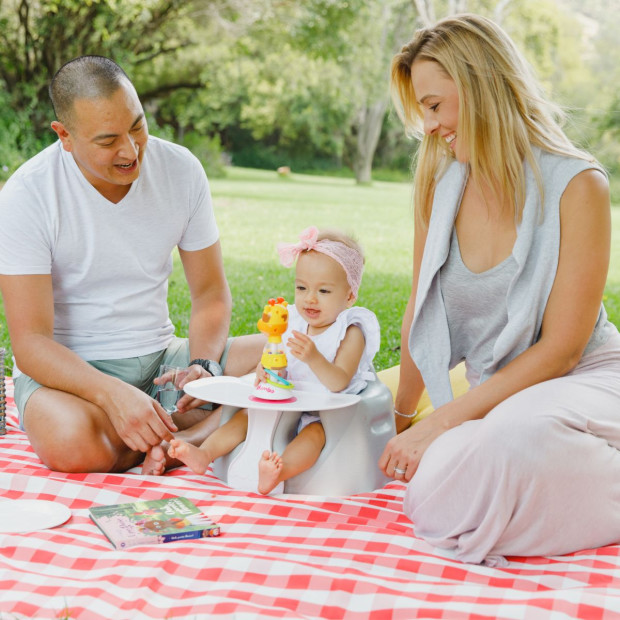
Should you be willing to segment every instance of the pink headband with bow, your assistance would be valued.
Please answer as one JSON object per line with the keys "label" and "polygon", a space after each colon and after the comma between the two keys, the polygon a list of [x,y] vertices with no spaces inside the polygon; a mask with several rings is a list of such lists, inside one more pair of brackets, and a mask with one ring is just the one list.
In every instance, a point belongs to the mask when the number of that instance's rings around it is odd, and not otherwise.
{"label": "pink headband with bow", "polygon": [[291,267],[301,252],[313,250],[324,254],[336,260],[343,268],[346,274],[347,281],[356,299],[361,282],[363,270],[363,258],[358,251],[341,242],[325,239],[317,241],[319,230],[313,226],[304,230],[299,237],[300,241],[295,244],[279,243],[277,247],[281,263],[286,267]]}

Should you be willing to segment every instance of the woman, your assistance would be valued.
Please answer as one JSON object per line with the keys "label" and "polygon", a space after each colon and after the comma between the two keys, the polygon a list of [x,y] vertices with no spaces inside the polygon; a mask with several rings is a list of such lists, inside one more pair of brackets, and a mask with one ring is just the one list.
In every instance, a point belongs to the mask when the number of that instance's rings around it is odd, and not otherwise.
{"label": "woman", "polygon": [[[395,404],[398,435],[389,442],[378,464],[386,474],[409,483],[403,505],[419,537],[451,551],[462,562],[503,563],[503,556],[561,554],[620,541],[620,339],[601,302],[608,269],[610,249],[610,204],[607,177],[591,156],[574,148],[557,123],[557,109],[545,100],[524,59],[501,28],[479,15],[460,15],[419,31],[392,61],[392,82],[395,101],[407,130],[424,130],[415,173],[415,221],[413,291],[403,319],[400,382]],[[448,371],[464,359],[470,390],[453,399]],[[427,388],[436,411],[410,427],[423,387]]]}

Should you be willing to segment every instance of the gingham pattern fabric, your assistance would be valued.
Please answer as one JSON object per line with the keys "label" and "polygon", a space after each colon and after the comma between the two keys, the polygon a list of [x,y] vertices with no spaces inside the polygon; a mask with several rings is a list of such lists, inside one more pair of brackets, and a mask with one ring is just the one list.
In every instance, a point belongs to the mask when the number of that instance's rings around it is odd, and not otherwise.
{"label": "gingham pattern fabric", "polygon": [[[81,618],[88,620],[178,618],[196,619],[315,618],[370,620],[433,618],[450,620],[499,619],[585,619],[608,620],[620,618],[620,545],[553,558],[511,558],[506,569],[456,563],[412,535],[412,523],[401,513],[404,485],[396,482],[372,493],[342,498],[299,496],[273,498],[231,490],[211,475],[197,476],[182,467],[162,477],[141,476],[137,468],[125,474],[63,474],[49,471],[34,454],[23,432],[18,430],[10,379],[7,383],[7,435],[0,437],[0,500],[43,499],[61,502],[71,510],[72,517],[62,526],[30,534],[0,534],[0,618]],[[174,496],[187,496],[222,525],[222,535],[217,538],[144,546],[116,552],[87,515],[89,506]]]}

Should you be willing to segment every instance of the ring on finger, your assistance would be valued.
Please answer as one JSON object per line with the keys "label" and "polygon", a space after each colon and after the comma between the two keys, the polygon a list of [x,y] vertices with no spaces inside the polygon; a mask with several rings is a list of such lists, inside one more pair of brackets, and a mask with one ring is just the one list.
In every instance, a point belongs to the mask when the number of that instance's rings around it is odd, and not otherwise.
{"label": "ring on finger", "polygon": [[406,469],[403,469],[395,467],[394,469],[394,473],[397,474],[403,475],[406,473]]}

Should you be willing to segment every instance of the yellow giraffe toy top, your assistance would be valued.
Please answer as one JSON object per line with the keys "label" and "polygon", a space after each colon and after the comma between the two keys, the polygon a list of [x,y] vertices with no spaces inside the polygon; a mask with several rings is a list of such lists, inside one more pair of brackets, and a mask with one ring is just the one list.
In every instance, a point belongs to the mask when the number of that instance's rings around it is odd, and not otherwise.
{"label": "yellow giraffe toy top", "polygon": [[260,331],[268,336],[268,342],[264,350],[261,358],[261,362],[264,368],[275,370],[286,368],[287,364],[286,356],[283,350],[278,345],[282,343],[282,335],[286,330],[288,326],[288,304],[281,296],[276,299],[270,299],[264,308],[262,316],[258,321],[257,326]]}

